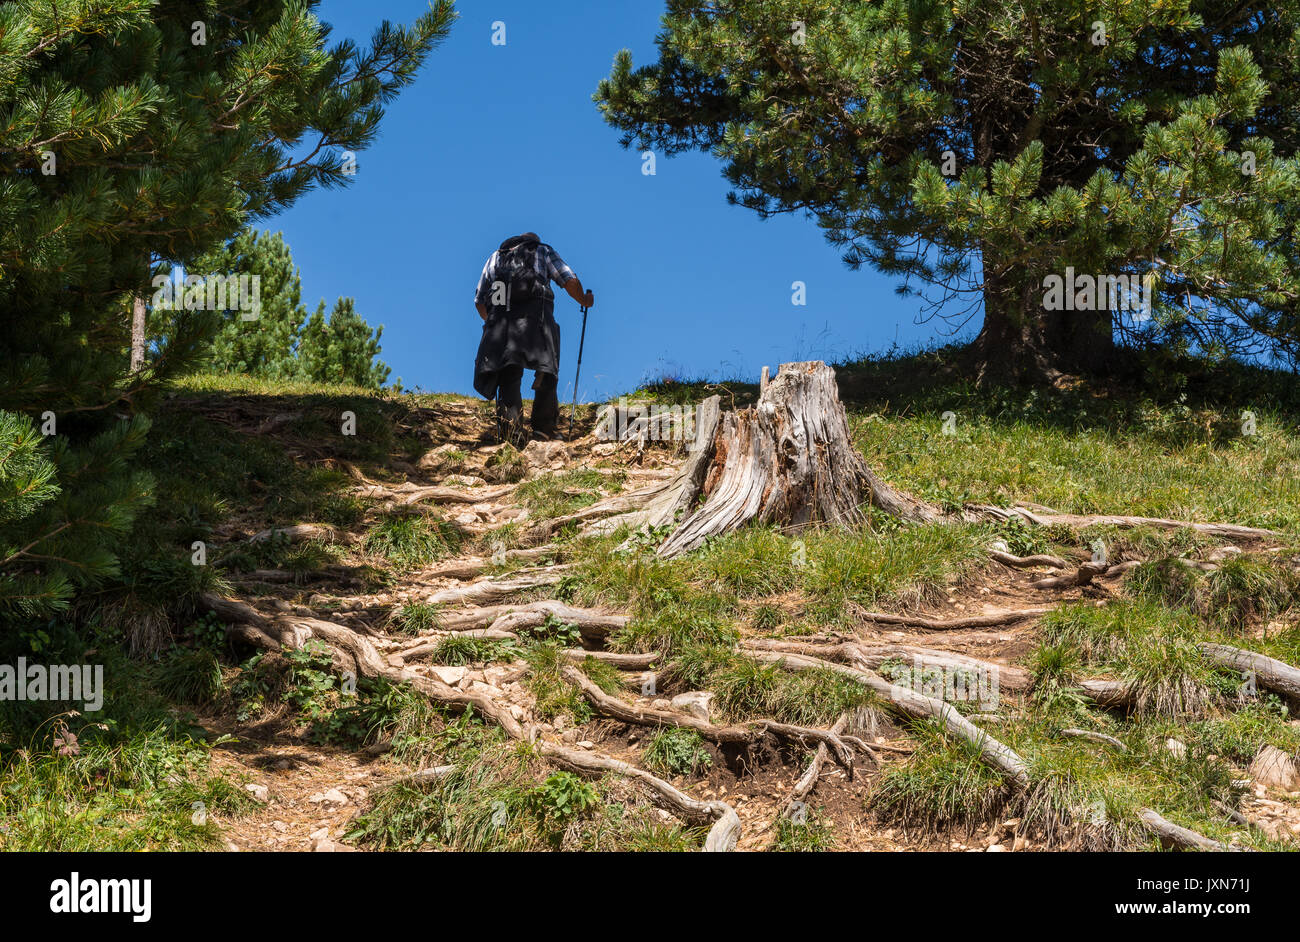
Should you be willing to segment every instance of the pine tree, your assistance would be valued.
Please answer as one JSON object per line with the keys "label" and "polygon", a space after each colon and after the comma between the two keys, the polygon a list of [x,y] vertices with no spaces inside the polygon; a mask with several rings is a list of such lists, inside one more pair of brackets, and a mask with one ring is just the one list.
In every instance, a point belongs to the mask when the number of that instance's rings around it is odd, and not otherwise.
{"label": "pine tree", "polygon": [[[0,610],[35,610],[38,579],[56,596],[60,580],[74,586],[113,574],[116,542],[149,499],[153,483],[128,460],[148,429],[144,413],[167,378],[190,367],[210,341],[216,319],[207,311],[175,311],[165,338],[154,344],[143,370],[127,370],[132,297],[153,295],[152,277],[170,260],[187,267],[249,224],[282,210],[310,188],[347,185],[348,154],[372,144],[387,102],[414,79],[425,57],[446,34],[455,15],[450,0],[438,0],[410,28],[383,23],[365,48],[348,41],[328,46],[328,27],[315,17],[316,0],[211,0],[202,4],[169,0],[22,0],[0,4],[0,410],[30,418],[53,417],[56,433],[44,447],[55,472],[39,506],[3,523],[0,549]],[[0,453],[31,454],[29,434],[9,419],[0,430]]]}
{"label": "pine tree", "polygon": [[[391,370],[379,360],[381,327],[374,331],[356,312],[352,298],[339,298],[327,322],[323,300],[310,319],[302,302],[301,277],[281,233],[245,231],[228,244],[197,259],[185,277],[203,283],[217,276],[228,286],[218,312],[221,322],[204,367],[216,373],[240,373],[270,379],[302,379],[324,383],[350,383],[377,390],[386,380]],[[234,283],[243,278],[257,278],[257,311],[246,311],[236,304],[254,291],[236,293]],[[166,334],[170,309],[162,309],[155,330]],[[182,288],[172,289],[173,302],[181,301]],[[214,292],[199,290],[210,299]]]}
{"label": "pine tree", "polygon": [[[902,279],[902,292],[924,291],[929,312],[962,321],[983,310],[983,328],[972,351],[981,374],[1053,379],[1063,371],[1106,371],[1118,362],[1115,337],[1210,353],[1296,353],[1300,192],[1296,156],[1300,135],[1300,5],[1295,0],[1093,4],[1066,0],[673,0],[658,41],[659,61],[635,71],[625,50],[595,96],[608,122],[624,132],[623,142],[664,154],[705,149],[724,161],[733,201],[766,215],[797,212],[811,215],[852,267],[866,263]],[[1046,297],[1049,279],[1068,271],[1151,286],[1151,310],[1126,311],[1123,300],[1083,298],[1085,310],[1055,310]]]}
{"label": "pine tree", "polygon": [[326,322],[323,300],[303,328],[298,351],[299,375],[312,381],[326,383],[347,383],[368,388],[381,388],[390,374],[390,368],[376,359],[381,351],[380,340],[383,330],[382,325],[374,329],[355,311],[354,298],[344,297],[337,300]]}
{"label": "pine tree", "polygon": [[[245,230],[229,243],[197,260],[192,267],[196,277],[219,275],[228,278],[227,307],[221,311],[221,326],[213,340],[211,368],[217,372],[236,372],[272,379],[290,378],[298,372],[294,352],[307,311],[301,300],[302,287],[300,276],[282,234]],[[241,275],[257,279],[257,311],[245,311],[237,305],[231,289]]]}

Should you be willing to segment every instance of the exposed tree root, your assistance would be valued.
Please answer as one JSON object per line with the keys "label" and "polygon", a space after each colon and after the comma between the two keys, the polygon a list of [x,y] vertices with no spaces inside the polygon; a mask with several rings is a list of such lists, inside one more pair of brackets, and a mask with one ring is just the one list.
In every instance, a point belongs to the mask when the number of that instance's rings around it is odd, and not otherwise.
{"label": "exposed tree root", "polygon": [[1207,837],[1195,831],[1176,825],[1164,818],[1152,809],[1143,809],[1140,814],[1140,819],[1146,827],[1157,835],[1166,846],[1174,846],[1184,849],[1215,851],[1222,851],[1230,849],[1227,845]]}
{"label": "exposed tree root", "polygon": [[1259,540],[1284,538],[1278,531],[1226,523],[1203,523],[1137,516],[1091,515],[1034,512],[1023,506],[1004,508],[987,505],[971,505],[966,512],[975,519],[990,517],[1003,520],[1018,519],[1039,526],[1062,525],[1075,528],[1095,526],[1111,526],[1119,528],[1149,527],[1167,530],[1189,528],[1207,535],[1231,539]]}
{"label": "exposed tree root", "polygon": [[447,578],[463,580],[477,577],[497,565],[507,562],[532,562],[557,554],[557,548],[551,544],[533,548],[507,551],[492,557],[460,557],[416,574],[415,578]]}
{"label": "exposed tree root", "polygon": [[1114,578],[1140,565],[1140,561],[1133,560],[1114,564],[1091,562],[1082,563],[1074,572],[1065,575],[1045,578],[1032,582],[1031,587],[1039,589],[1055,589],[1080,587],[1089,585],[1097,578]]}
{"label": "exposed tree root", "polygon": [[703,847],[704,851],[729,851],[735,848],[741,829],[739,818],[729,804],[719,801],[702,802],[688,796],[664,780],[621,760],[536,739],[537,727],[521,722],[511,711],[484,694],[453,688],[439,680],[390,665],[367,639],[344,626],[321,620],[288,615],[268,616],[239,601],[204,592],[200,601],[216,614],[232,623],[231,636],[273,651],[301,647],[310,637],[318,638],[355,664],[357,676],[380,677],[399,683],[404,682],[439,704],[456,709],[472,708],[501,727],[512,740],[533,743],[537,753],[558,766],[589,775],[617,774],[634,780],[645,788],[652,800],[693,824],[711,826]]}
{"label": "exposed tree root", "polygon": [[512,494],[514,485],[474,490],[465,490],[438,485],[430,486],[419,486],[408,483],[394,488],[373,484],[357,489],[358,495],[366,498],[389,500],[400,506],[410,506],[418,504],[445,504],[449,503],[476,504],[497,501]]}
{"label": "exposed tree root", "polygon": [[1005,774],[1014,786],[1023,790],[1029,786],[1028,769],[1019,755],[961,716],[951,705],[893,684],[873,672],[849,667],[807,655],[754,652],[749,656],[794,671],[820,668],[848,676],[881,695],[902,713],[912,718],[939,720],[950,733],[969,742],[978,749],[985,762]]}
{"label": "exposed tree root", "polygon": [[653,800],[692,824],[710,827],[702,849],[706,852],[727,852],[734,850],[742,829],[739,818],[732,806],[719,800],[701,801],[692,798],[665,781],[644,770],[623,761],[590,752],[567,748],[553,743],[541,742],[536,747],[539,753],[561,767],[576,772],[598,776],[612,772],[634,780],[645,786]]}
{"label": "exposed tree root", "polygon": [[488,628],[505,631],[513,631],[541,626],[548,616],[577,628],[585,640],[601,641],[611,633],[627,626],[630,617],[620,614],[609,614],[569,606],[557,601],[545,600],[526,603],[492,605],[460,612],[438,613],[437,626],[440,631],[459,632]]}
{"label": "exposed tree root", "polygon": [[1001,550],[991,549],[988,554],[995,560],[1015,569],[1023,569],[1043,566],[1055,569],[1069,569],[1069,563],[1059,557],[1043,554],[1021,557]]}
{"label": "exposed tree root", "polygon": [[852,779],[854,766],[853,752],[834,732],[767,720],[754,720],[741,725],[719,726],[690,713],[634,705],[605,693],[576,667],[566,666],[560,671],[564,679],[578,687],[591,704],[601,713],[629,725],[687,728],[693,730],[709,741],[719,745],[727,744],[752,747],[768,734],[805,744],[826,744]]}
{"label": "exposed tree root", "polygon": [[299,584],[309,582],[354,579],[360,579],[361,573],[356,567],[340,566],[331,566],[316,570],[300,571],[273,569],[260,569],[238,574],[234,578],[241,582],[259,582],[273,584]]}
{"label": "exposed tree root", "polygon": [[1213,663],[1230,669],[1253,674],[1259,685],[1296,700],[1300,701],[1300,670],[1282,661],[1251,651],[1215,643],[1201,643],[1199,648],[1203,656]]}
{"label": "exposed tree root", "polygon": [[[789,797],[777,817],[792,817],[815,786],[830,752],[826,744],[822,743],[818,747],[808,768],[796,783]],[[835,735],[840,735],[846,730],[849,720],[849,713],[843,713],[830,728],[829,732]]]}
{"label": "exposed tree root", "polygon": [[287,527],[266,529],[249,538],[249,543],[258,543],[276,539],[283,539],[293,543],[316,539],[331,542],[350,544],[359,542],[361,537],[324,524],[300,524]]}
{"label": "exposed tree root", "polygon": [[562,654],[569,660],[580,664],[588,658],[592,658],[623,670],[646,670],[662,660],[662,656],[658,652],[644,653],[624,653],[601,651],[591,651],[584,649],[565,649]]}
{"label": "exposed tree root", "polygon": [[553,585],[562,581],[569,566],[557,565],[538,572],[513,574],[509,577],[497,579],[493,578],[479,580],[466,586],[437,591],[425,598],[425,602],[432,605],[450,605],[470,603],[492,603],[532,589]]}
{"label": "exposed tree root", "polygon": [[1078,682],[1079,689],[1083,696],[1100,706],[1108,709],[1129,710],[1136,704],[1136,696],[1131,686],[1121,681],[1102,679],[1086,679]]}
{"label": "exposed tree root", "polygon": [[945,651],[898,644],[847,641],[833,644],[821,644],[790,640],[752,639],[741,642],[741,647],[747,650],[797,654],[843,661],[852,666],[874,671],[890,661],[906,661],[913,669],[953,671],[985,671],[997,677],[999,686],[1012,690],[1027,690],[1032,682],[1029,673],[1021,668],[999,664]]}
{"label": "exposed tree root", "polygon": [[934,619],[920,616],[873,612],[860,612],[856,613],[860,619],[880,624],[895,625],[933,631],[951,631],[1001,626],[1030,618],[1039,617],[1053,610],[1053,606],[1024,608],[973,616],[964,616],[951,619]]}

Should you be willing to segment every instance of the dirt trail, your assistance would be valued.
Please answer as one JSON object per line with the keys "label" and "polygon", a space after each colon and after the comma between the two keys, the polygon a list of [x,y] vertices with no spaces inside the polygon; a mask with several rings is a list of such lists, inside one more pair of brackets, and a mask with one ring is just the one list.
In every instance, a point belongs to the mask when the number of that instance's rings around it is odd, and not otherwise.
{"label": "dirt trail", "polygon": [[[352,571],[358,534],[335,534],[350,546],[339,573],[313,574],[309,584],[296,584],[275,573],[252,573],[237,588],[237,594],[268,618],[283,613],[332,621],[364,636],[389,664],[465,692],[487,695],[521,723],[535,721],[523,662],[455,667],[431,664],[428,656],[451,623],[493,638],[542,615],[517,611],[565,576],[564,548],[520,537],[539,522],[519,499],[518,484],[577,470],[594,470],[608,476],[597,497],[631,491],[667,476],[681,456],[664,447],[598,441],[590,436],[571,442],[533,442],[517,456],[491,443],[493,429],[479,405],[450,401],[411,412],[403,421],[428,447],[417,461],[394,460],[368,471],[308,444],[286,441],[286,447],[306,460],[347,471],[368,508],[367,521],[386,507],[434,506],[469,537],[461,553],[404,575],[393,585],[366,592]],[[225,716],[207,718],[208,728],[238,737],[240,745],[220,751],[218,762],[247,775],[263,803],[256,812],[223,824],[231,850],[351,850],[341,838],[377,788],[408,772],[385,757],[314,745],[287,716],[265,719],[254,727]],[[904,761],[910,749],[904,733],[883,718],[876,729],[854,732],[878,751],[880,767],[858,761],[852,781],[836,761],[826,762],[807,800],[834,832],[839,850],[1036,849],[1003,822],[967,838],[932,838],[878,825],[866,805],[871,779],[890,763]],[[765,757],[769,760],[739,771],[718,760],[705,776],[671,781],[694,799],[726,801],[740,818],[742,850],[762,850],[772,845],[778,817],[805,769],[806,750],[794,748]],[[1072,599],[1092,599],[1102,605],[1115,589],[1104,583],[1047,592],[1030,584],[1052,570],[991,565],[953,589],[943,603],[909,614],[942,621],[994,614],[1033,612]],[[913,646],[1011,667],[1034,646],[1038,614],[989,627],[938,630],[884,622],[862,611],[853,630],[835,641]],[[537,735],[545,740],[636,764],[649,729],[605,718],[572,729],[536,722]],[[406,603],[437,601],[441,626],[412,635],[391,633],[393,612]],[[223,409],[233,426],[277,436],[292,422],[238,401]],[[645,708],[672,709],[665,699],[637,696],[630,683],[626,700]],[[511,528],[514,548],[507,550],[492,538],[502,527]],[[248,538],[252,520],[225,529],[229,538]],[[744,627],[746,640],[782,637]],[[1014,701],[1025,692],[1003,688],[1000,695]],[[599,620],[619,613],[587,613]]]}

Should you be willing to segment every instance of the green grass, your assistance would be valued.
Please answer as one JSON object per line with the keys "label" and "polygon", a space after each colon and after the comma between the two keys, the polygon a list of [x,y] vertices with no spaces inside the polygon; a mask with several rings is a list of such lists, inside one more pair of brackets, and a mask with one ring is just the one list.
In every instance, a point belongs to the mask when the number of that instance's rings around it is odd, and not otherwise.
{"label": "green grass", "polygon": [[1064,664],[1076,665],[1072,673],[1110,676],[1127,684],[1134,693],[1134,710],[1138,715],[1178,718],[1203,714],[1219,697],[1220,673],[1201,656],[1196,644],[1202,633],[1192,614],[1150,602],[1120,601],[1101,608],[1085,603],[1062,606],[1041,619],[1041,648],[1035,658],[1040,680],[1061,680],[1068,686]]}
{"label": "green grass", "polygon": [[614,779],[591,781],[551,769],[525,747],[507,742],[499,730],[486,728],[471,714],[465,714],[430,738],[442,764],[454,766],[450,773],[428,784],[397,783],[378,792],[372,806],[355,821],[349,838],[370,849],[395,850],[434,849],[468,851],[604,850],[681,851],[698,849],[704,835],[699,830],[664,825],[643,800]]}
{"label": "green grass", "polygon": [[[353,749],[387,740],[392,758],[413,770],[446,763],[457,769],[439,782],[383,789],[355,826],[355,839],[372,848],[488,850],[693,850],[703,832],[664,823],[626,780],[585,780],[561,773],[472,716],[451,717],[405,686],[365,682],[349,697],[319,651],[253,658],[228,647],[220,626],[198,620],[197,593],[227,590],[233,572],[278,567],[306,575],[337,564],[344,554],[337,544],[225,541],[225,532],[314,521],[361,533],[372,589],[468,547],[460,530],[433,512],[368,517],[346,467],[392,482],[430,446],[429,408],[455,398],[221,376],[181,379],[158,409],[142,465],[156,477],[157,507],[142,518],[123,555],[123,574],[77,614],[82,621],[10,638],[16,652],[39,641],[48,660],[76,661],[93,645],[114,675],[102,714],[63,720],[79,734],[79,754],[57,755],[52,716],[73,705],[0,704],[0,844],[7,849],[197,849],[219,846],[218,823],[245,807],[239,784],[212,772],[211,751],[186,711],[233,709],[248,719],[278,701],[314,739]],[[988,543],[1003,540],[1014,553],[1072,555],[1100,539],[1112,560],[1146,559],[1106,608],[1073,604],[1042,620],[1039,644],[1026,659],[1036,684],[1025,699],[1007,697],[992,732],[1026,758],[1032,787],[1018,796],[968,748],[929,724],[908,724],[918,750],[906,761],[890,761],[873,785],[869,806],[883,819],[925,833],[973,831],[1011,815],[1053,848],[1154,849],[1136,816],[1143,806],[1211,836],[1268,846],[1225,820],[1214,802],[1236,805],[1232,782],[1264,744],[1300,755],[1300,735],[1278,697],[1242,697],[1239,676],[1211,669],[1196,652],[1197,641],[1221,640],[1300,664],[1299,581],[1291,553],[1242,555],[1205,574],[1168,561],[1175,556],[1203,559],[1218,544],[1189,530],[1032,528],[1020,523],[903,527],[871,510],[868,525],[852,532],[749,527],[672,561],[653,557],[654,538],[633,539],[633,552],[615,552],[629,533],[564,541],[576,569],[555,594],[575,604],[627,611],[633,618],[609,643],[613,650],[662,652],[657,695],[712,689],[717,723],[764,718],[825,727],[847,710],[869,725],[882,705],[856,683],[832,672],[789,673],[736,654],[735,642],[746,631],[791,636],[853,629],[859,610],[925,608],[986,574]],[[1300,533],[1300,398],[1292,378],[1232,367],[1213,383],[1196,370],[1153,373],[1149,381],[1095,391],[977,390],[952,375],[952,350],[840,364],[837,373],[855,441],[886,482],[946,507],[1026,500],[1069,511],[1231,521]],[[573,631],[550,623],[515,644],[450,636],[433,655],[436,664],[473,664],[526,658],[541,719],[594,720],[587,700],[559,675]],[[624,484],[619,477],[578,468],[524,482],[516,493],[534,520],[569,514]],[[708,771],[712,753],[696,733],[668,728],[650,736],[641,759],[661,775],[696,776]],[[719,392],[727,408],[754,402],[754,383],[692,383],[666,376],[641,391],[656,401],[689,403]],[[800,851],[835,847],[832,821],[811,812],[803,821],[778,821],[772,848]],[[1122,679],[1138,694],[1131,712],[1102,711],[1077,693],[1080,677]],[[417,635],[438,627],[435,608],[411,602],[394,611],[388,630]],[[494,481],[521,481],[527,471],[518,450],[499,448],[483,474]],[[590,658],[580,668],[607,693],[627,690],[627,674]],[[527,523],[495,530],[475,551],[527,544]],[[1128,752],[1058,735],[1068,725],[1119,736]],[[256,433],[257,417],[295,414],[269,434]],[[209,544],[209,566],[190,563],[195,540]],[[1256,415],[1256,435],[1243,434],[1239,416],[1247,408]],[[343,412],[356,413],[356,435],[342,434]],[[1188,745],[1182,758],[1163,747],[1170,736]],[[445,470],[469,459],[462,451],[446,455]]]}
{"label": "green grass", "polygon": [[1269,621],[1292,610],[1300,598],[1300,578],[1289,559],[1279,559],[1277,554],[1243,554],[1226,558],[1215,571],[1206,572],[1191,568],[1167,558],[1145,563],[1130,576],[1128,583],[1130,591],[1137,596],[1190,610],[1211,626],[1232,634],[1241,633],[1251,624]]}
{"label": "green grass", "polygon": [[[89,640],[70,624],[52,622],[42,631],[39,651],[33,652],[34,637],[11,633],[0,640],[0,661],[13,664],[18,655],[51,663],[93,663],[103,666],[103,701],[97,712],[78,702],[6,701],[0,703],[0,847],[7,850],[72,851],[203,850],[221,846],[219,820],[239,813],[252,802],[237,782],[212,770],[211,753],[220,740],[209,741],[182,704],[207,705],[222,695],[221,673],[210,650],[175,650],[156,661],[126,656],[120,627],[93,629]],[[95,653],[86,658],[88,644]]]}
{"label": "green grass", "polygon": [[400,634],[413,635],[438,627],[437,606],[423,602],[407,602],[395,610],[390,617],[388,625],[389,630]]}
{"label": "green grass", "polygon": [[576,469],[535,478],[520,485],[515,494],[515,499],[530,511],[533,520],[542,520],[562,516],[594,503],[601,495],[601,490],[606,488],[615,491],[621,487],[623,477],[619,475],[607,475],[591,470]]}
{"label": "green grass", "polygon": [[[983,763],[971,744],[949,738],[932,722],[910,724],[919,748],[906,762],[889,765],[873,784],[868,804],[881,820],[929,835],[954,834],[977,837],[995,822],[1017,818],[1016,833],[1049,848],[1090,851],[1159,849],[1154,837],[1140,824],[1140,810],[1152,807],[1171,820],[1218,840],[1233,841],[1259,849],[1275,849],[1269,840],[1229,822],[1214,802],[1235,807],[1238,800],[1233,769],[1207,749],[1205,739],[1186,735],[1186,726],[1163,721],[1125,723],[1122,729],[1112,728],[1129,747],[1123,753],[1101,744],[1055,735],[1056,723],[1032,711],[996,728],[998,738],[1025,758],[1032,782],[1024,793],[1010,790],[999,774]],[[1186,754],[1179,758],[1163,745],[1172,734],[1190,740]]]}
{"label": "green grass", "polygon": [[381,557],[400,570],[416,569],[457,553],[464,538],[455,524],[433,513],[389,513],[374,522],[364,538],[363,545],[366,552]]}
{"label": "green grass", "polygon": [[[1198,389],[1187,386],[1181,396],[1173,383],[1119,391],[1114,396],[1007,389],[979,390],[961,380],[944,376],[952,350],[932,354],[876,358],[838,367],[841,395],[850,408],[853,436],[869,461],[887,481],[918,496],[952,507],[967,502],[1007,505],[1018,500],[1034,501],[1064,512],[1125,514],[1203,521],[1228,521],[1300,533],[1300,438],[1294,431],[1300,410],[1285,377],[1243,370],[1247,377],[1234,385],[1232,374]],[[1247,409],[1256,415],[1256,434],[1243,435],[1241,416]],[[954,413],[953,434],[944,434],[944,412]]]}
{"label": "green grass", "polygon": [[506,660],[512,660],[521,654],[522,650],[516,642],[505,640],[483,639],[452,634],[441,639],[431,657],[431,662],[439,665],[460,666]]}

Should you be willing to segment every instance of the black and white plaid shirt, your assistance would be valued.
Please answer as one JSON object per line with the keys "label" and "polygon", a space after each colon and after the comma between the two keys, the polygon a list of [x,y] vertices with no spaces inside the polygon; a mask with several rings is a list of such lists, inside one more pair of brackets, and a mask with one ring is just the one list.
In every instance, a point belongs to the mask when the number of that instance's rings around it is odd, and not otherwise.
{"label": "black and white plaid shirt", "polygon": [[[535,271],[544,279],[553,281],[562,287],[576,276],[554,249],[545,243],[539,243],[535,253]],[[492,285],[496,280],[496,267],[499,254],[499,250],[492,253],[485,264],[475,294],[475,303],[490,306],[489,299],[492,293]]]}

